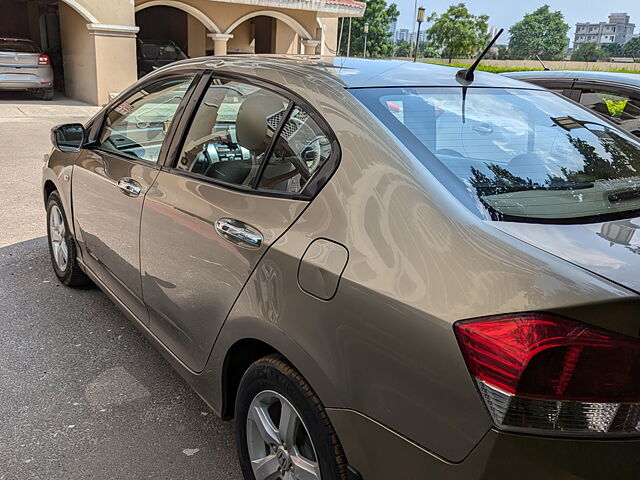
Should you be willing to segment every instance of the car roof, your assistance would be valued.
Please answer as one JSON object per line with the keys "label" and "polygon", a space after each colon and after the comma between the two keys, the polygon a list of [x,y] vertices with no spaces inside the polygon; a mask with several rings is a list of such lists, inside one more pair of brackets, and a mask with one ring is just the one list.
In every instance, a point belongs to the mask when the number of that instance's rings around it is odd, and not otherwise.
{"label": "car roof", "polygon": [[[458,68],[420,62],[393,60],[334,57],[323,57],[255,55],[228,55],[221,57],[206,57],[179,62],[179,65],[193,66],[195,64],[202,68],[213,68],[229,71],[251,68],[282,70],[302,76],[322,77],[340,83],[346,88],[391,87],[461,87],[460,83],[455,79]],[[473,87],[523,88],[528,89],[539,89],[539,87],[502,76],[484,72],[476,71]]]}
{"label": "car roof", "polygon": [[611,72],[587,71],[526,71],[524,72],[509,72],[501,75],[514,79],[523,80],[531,80],[535,79],[544,80],[563,79],[595,81],[620,84],[624,84],[636,87],[640,87],[640,74]]}

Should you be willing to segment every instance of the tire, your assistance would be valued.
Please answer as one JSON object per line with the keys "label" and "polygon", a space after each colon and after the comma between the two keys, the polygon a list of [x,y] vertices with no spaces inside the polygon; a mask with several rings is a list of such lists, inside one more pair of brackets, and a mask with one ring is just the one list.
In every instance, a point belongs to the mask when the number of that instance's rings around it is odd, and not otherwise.
{"label": "tire", "polygon": [[[343,449],[320,400],[299,372],[278,356],[273,355],[258,360],[249,367],[242,378],[236,398],[235,413],[236,440],[241,467],[246,480],[262,480],[266,478],[299,479],[296,470],[304,469],[317,475],[303,476],[320,480],[345,480],[349,478],[348,464]],[[256,420],[268,415],[266,423],[272,427],[280,426],[284,410],[297,416],[292,428],[270,429],[267,434],[261,433]],[[253,460],[263,459],[262,466],[263,475],[255,473]],[[265,437],[272,441],[265,442]],[[260,411],[262,415],[254,413]]]}
{"label": "tire", "polygon": [[54,89],[52,88],[44,88],[46,89],[41,89],[38,93],[39,98],[46,101],[50,101],[53,99],[54,95]]}
{"label": "tire", "polygon": [[49,196],[47,202],[47,226],[49,251],[54,271],[59,280],[65,285],[71,287],[77,287],[91,284],[91,281],[81,269],[77,262],[77,251],[75,242],[70,232],[67,219],[58,192],[54,191]]}

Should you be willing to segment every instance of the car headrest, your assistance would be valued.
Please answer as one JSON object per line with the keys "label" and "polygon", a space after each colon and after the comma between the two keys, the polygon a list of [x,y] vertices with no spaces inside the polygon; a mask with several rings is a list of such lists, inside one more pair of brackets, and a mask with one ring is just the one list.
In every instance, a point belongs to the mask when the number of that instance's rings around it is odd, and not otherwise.
{"label": "car headrest", "polygon": [[271,137],[267,134],[271,128],[268,121],[269,117],[283,110],[283,100],[271,94],[257,93],[250,96],[244,100],[239,109],[236,121],[236,131],[237,143],[253,152],[262,153],[265,149]]}

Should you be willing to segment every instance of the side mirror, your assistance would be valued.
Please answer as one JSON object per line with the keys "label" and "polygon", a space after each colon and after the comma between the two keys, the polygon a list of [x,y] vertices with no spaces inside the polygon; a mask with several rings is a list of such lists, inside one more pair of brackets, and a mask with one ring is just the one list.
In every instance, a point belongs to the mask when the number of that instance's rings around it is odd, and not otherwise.
{"label": "side mirror", "polygon": [[71,153],[80,151],[86,143],[87,139],[87,133],[83,125],[79,123],[73,123],[69,124],[64,124],[52,128],[51,133],[51,140],[55,148],[56,148],[63,152],[67,152]]}

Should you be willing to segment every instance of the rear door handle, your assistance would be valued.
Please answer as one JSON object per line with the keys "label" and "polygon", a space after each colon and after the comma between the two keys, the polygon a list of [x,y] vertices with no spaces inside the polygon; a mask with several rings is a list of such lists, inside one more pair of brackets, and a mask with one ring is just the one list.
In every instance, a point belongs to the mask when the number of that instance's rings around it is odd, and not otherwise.
{"label": "rear door handle", "polygon": [[142,186],[134,180],[130,178],[123,178],[117,181],[117,187],[125,194],[129,196],[135,197],[139,196],[142,190]]}
{"label": "rear door handle", "polygon": [[215,225],[216,231],[226,240],[237,245],[256,249],[261,247],[263,239],[262,235],[252,227],[238,220],[227,218],[220,218]]}

